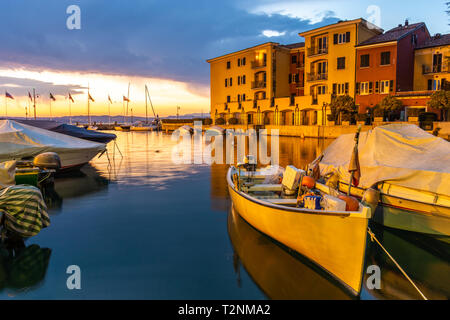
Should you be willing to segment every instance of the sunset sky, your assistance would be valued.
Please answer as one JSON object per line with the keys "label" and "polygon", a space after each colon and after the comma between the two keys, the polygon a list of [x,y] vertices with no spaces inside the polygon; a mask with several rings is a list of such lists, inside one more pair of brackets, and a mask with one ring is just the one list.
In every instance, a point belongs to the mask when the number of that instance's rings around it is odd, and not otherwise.
{"label": "sunset sky", "polygon": [[[53,116],[68,115],[69,109],[67,94],[71,92],[76,102],[72,106],[72,115],[86,115],[87,85],[95,101],[91,105],[91,114],[103,115],[108,113],[108,93],[114,102],[111,107],[111,115],[122,114],[122,96],[127,94],[127,84],[131,82],[130,97],[134,115],[145,115],[144,100],[144,84],[148,85],[154,105],[160,116],[174,115],[178,104],[181,108],[181,113],[209,112],[209,66],[205,60],[213,57],[268,41],[273,41],[285,44],[302,41],[298,32],[335,22],[340,19],[369,18],[374,14],[368,8],[375,5],[380,9],[379,24],[386,30],[404,22],[407,17],[411,23],[422,21],[426,23],[431,34],[449,32],[445,1],[433,0],[433,5],[425,1],[417,1],[410,5],[410,1],[322,0],[311,1],[297,0],[241,0],[221,1],[201,0],[191,1],[133,0],[125,1],[115,0],[51,1],[2,0],[2,8],[0,12],[0,116],[5,116],[5,90],[16,98],[7,102],[8,116],[24,116],[28,100],[27,94],[34,87],[40,96],[38,100],[38,116],[49,117],[49,92],[58,100],[52,103]],[[81,8],[81,30],[69,30],[66,26],[66,8],[74,3]]]}

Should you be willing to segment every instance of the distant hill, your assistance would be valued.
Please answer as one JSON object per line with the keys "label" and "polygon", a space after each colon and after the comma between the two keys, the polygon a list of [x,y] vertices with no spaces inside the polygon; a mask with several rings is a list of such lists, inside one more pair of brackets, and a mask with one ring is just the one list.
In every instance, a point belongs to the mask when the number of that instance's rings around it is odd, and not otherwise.
{"label": "distant hill", "polygon": [[[117,116],[112,116],[110,121],[109,116],[105,115],[100,116],[91,116],[91,122],[100,123],[108,123],[111,121],[113,124],[114,122],[121,123],[128,123],[140,121],[145,121],[145,117],[140,117],[134,116],[131,120],[131,117]],[[178,117],[180,119],[204,118],[208,118],[210,117],[209,113],[193,113],[189,114],[185,114]],[[88,123],[88,116],[72,116],[72,123]],[[53,120],[58,122],[65,123],[70,123],[70,119],[67,115],[62,117],[53,117]],[[175,119],[177,118],[176,114],[175,116],[171,115],[166,117],[161,117],[161,119]],[[38,117],[38,119],[45,120],[51,120],[47,117]],[[23,117],[12,117],[8,119],[26,119]],[[148,117],[149,121],[153,121],[154,117]],[[5,118],[0,118],[1,119]]]}

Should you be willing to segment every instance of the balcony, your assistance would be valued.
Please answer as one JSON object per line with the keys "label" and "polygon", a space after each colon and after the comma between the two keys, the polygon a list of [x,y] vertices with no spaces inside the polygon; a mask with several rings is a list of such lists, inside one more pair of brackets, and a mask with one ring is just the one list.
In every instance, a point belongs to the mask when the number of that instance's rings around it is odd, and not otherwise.
{"label": "balcony", "polygon": [[317,55],[328,54],[328,47],[323,48],[317,47],[310,47],[308,48],[307,49],[307,53],[308,57]]}
{"label": "balcony", "polygon": [[326,73],[308,73],[307,76],[307,80],[310,81],[318,81],[327,80],[328,78],[328,74]]}
{"label": "balcony", "polygon": [[302,81],[295,83],[295,87],[298,88],[303,88],[304,86],[304,82]]}
{"label": "balcony", "polygon": [[251,88],[254,89],[262,89],[266,88],[266,81],[253,81],[251,85]]}
{"label": "balcony", "polygon": [[424,65],[426,64],[422,65],[422,72],[424,75],[427,74],[444,73],[448,73],[450,68],[449,68],[448,64],[429,65]]}
{"label": "balcony", "polygon": [[296,64],[296,68],[298,69],[302,69],[306,66],[305,65],[304,63],[297,62]]}
{"label": "balcony", "polygon": [[263,60],[262,61],[260,60],[254,60],[256,61],[252,61],[251,64],[252,69],[256,69],[263,68],[267,66],[267,61]]}

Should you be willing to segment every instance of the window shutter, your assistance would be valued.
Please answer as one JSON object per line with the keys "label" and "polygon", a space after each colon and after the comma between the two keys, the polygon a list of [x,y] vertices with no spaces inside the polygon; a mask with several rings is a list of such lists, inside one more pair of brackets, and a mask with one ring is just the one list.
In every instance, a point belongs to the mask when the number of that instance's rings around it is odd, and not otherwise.
{"label": "window shutter", "polygon": [[337,84],[335,83],[333,83],[333,87],[332,91],[333,89],[333,94],[336,94],[337,92],[336,87],[337,89]]}
{"label": "window shutter", "polygon": [[338,42],[338,34],[334,34],[333,37],[334,41],[333,39],[334,44],[337,44]]}
{"label": "window shutter", "polygon": [[373,82],[371,82],[373,81],[369,82],[369,94],[372,94],[373,92]]}
{"label": "window shutter", "polygon": [[[241,77],[239,75],[238,77],[238,85],[240,85],[240,81]],[[238,62],[238,64],[239,64],[239,63]]]}
{"label": "window shutter", "polygon": [[242,83],[245,84],[246,82],[246,77],[244,74],[242,78]]}
{"label": "window shutter", "polygon": [[349,84],[347,81],[345,84],[345,94],[348,94],[349,92]]}
{"label": "window shutter", "polygon": [[375,93],[379,93],[379,86],[380,82],[378,81],[376,81],[375,84]]}
{"label": "window shutter", "polygon": [[288,79],[289,83],[292,83],[292,74],[289,74],[289,81]]}
{"label": "window shutter", "polygon": [[229,81],[230,88],[232,85],[232,79],[230,76]]}
{"label": "window shutter", "polygon": [[228,78],[226,78],[225,81],[225,87],[229,86],[228,85]]}
{"label": "window shutter", "polygon": [[356,84],[356,94],[360,94],[360,84],[358,81]]}
{"label": "window shutter", "polygon": [[346,32],[346,41],[345,42],[349,43],[350,41],[350,32]]}
{"label": "window shutter", "polygon": [[394,90],[394,81],[392,80],[390,80],[389,85],[390,88],[389,89],[390,92],[393,92]]}
{"label": "window shutter", "polygon": [[429,79],[428,82],[428,90],[432,90],[432,79]]}
{"label": "window shutter", "polygon": [[246,58],[244,57],[242,61],[242,64],[245,65],[246,63]]}

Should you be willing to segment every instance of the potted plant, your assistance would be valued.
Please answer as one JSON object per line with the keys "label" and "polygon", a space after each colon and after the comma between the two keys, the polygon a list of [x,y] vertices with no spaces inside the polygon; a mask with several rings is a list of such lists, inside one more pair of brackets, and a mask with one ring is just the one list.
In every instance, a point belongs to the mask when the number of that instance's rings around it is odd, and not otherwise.
{"label": "potted plant", "polygon": [[234,125],[238,124],[239,120],[238,122],[238,119],[233,117],[234,118],[230,118],[228,121],[228,122],[230,125]]}
{"label": "potted plant", "polygon": [[342,123],[340,124],[345,125],[347,126],[350,125],[350,121],[352,120],[352,115],[349,113],[343,113],[341,119],[342,117]]}
{"label": "potted plant", "polygon": [[330,126],[334,126],[335,124],[335,115],[331,114],[329,114],[327,115],[328,125]]}
{"label": "potted plant", "polygon": [[407,112],[408,116],[408,122],[417,122],[419,121],[419,117],[420,109],[414,108],[408,108]]}
{"label": "potted plant", "polygon": [[367,120],[368,116],[367,114],[357,114],[356,117],[358,126],[359,125],[365,125]]}

